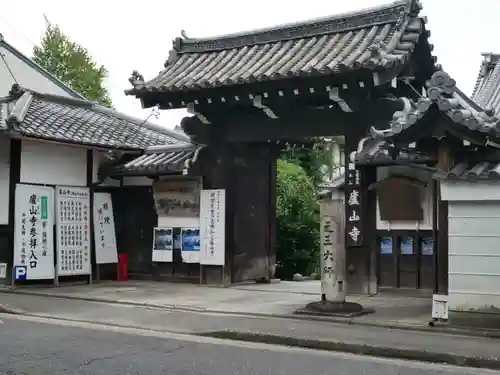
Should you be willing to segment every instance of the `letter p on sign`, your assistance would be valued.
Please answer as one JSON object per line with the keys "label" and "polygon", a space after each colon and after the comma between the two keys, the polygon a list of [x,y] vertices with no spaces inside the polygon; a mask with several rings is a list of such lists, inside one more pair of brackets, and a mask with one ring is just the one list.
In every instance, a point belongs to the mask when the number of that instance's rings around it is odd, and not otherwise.
{"label": "letter p on sign", "polygon": [[27,278],[27,267],[23,265],[21,266],[15,266],[14,269],[14,278],[16,281],[21,280],[26,280]]}

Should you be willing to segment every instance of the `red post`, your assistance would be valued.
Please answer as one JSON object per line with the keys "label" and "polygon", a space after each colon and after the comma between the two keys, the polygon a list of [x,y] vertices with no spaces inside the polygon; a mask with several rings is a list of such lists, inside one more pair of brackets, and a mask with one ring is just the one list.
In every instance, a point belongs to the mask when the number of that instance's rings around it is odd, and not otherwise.
{"label": "red post", "polygon": [[118,281],[128,281],[128,254],[119,254],[118,271]]}

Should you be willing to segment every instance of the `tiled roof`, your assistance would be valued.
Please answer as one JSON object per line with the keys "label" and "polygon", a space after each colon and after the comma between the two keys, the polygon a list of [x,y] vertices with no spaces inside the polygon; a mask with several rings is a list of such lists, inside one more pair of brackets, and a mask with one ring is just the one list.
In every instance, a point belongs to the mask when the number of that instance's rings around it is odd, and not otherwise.
{"label": "tiled roof", "polygon": [[491,108],[497,116],[500,116],[500,54],[487,53],[483,53],[483,58],[475,87],[471,98],[479,105],[484,108]]}
{"label": "tiled roof", "polygon": [[356,163],[361,164],[389,164],[405,162],[412,162],[419,163],[429,161],[432,159],[431,158],[418,152],[416,149],[401,150],[395,151],[393,145],[386,140],[382,139],[368,139],[363,145],[362,149],[356,153]]}
{"label": "tiled roof", "polygon": [[201,147],[191,144],[180,145],[160,146],[149,148],[145,154],[125,164],[115,168],[115,174],[120,175],[147,175],[166,174],[174,172],[178,172],[189,168],[192,162],[196,160],[199,151]]}
{"label": "tiled roof", "polygon": [[14,84],[9,105],[10,109],[5,121],[7,128],[27,137],[46,139],[63,142],[122,149],[145,149],[153,145],[176,144],[182,144],[190,142],[188,137],[141,120],[133,118],[111,109],[106,108],[93,102],[88,101],[38,93],[22,89]]}
{"label": "tiled roof", "polygon": [[255,82],[289,78],[297,76],[320,75],[329,75],[362,68],[374,69],[382,69],[406,62],[425,31],[425,19],[417,17],[421,7],[418,0],[400,0],[390,4],[356,12],[271,28],[211,38],[195,39],[185,37],[175,39],[173,48],[162,72],[147,83],[135,71],[135,79],[130,78],[134,87],[126,93],[138,95],[145,92],[160,91],[164,92],[185,91]]}
{"label": "tiled roof", "polygon": [[451,182],[466,181],[470,182],[485,181],[500,181],[500,162],[492,162],[484,161],[477,163],[471,163],[463,162],[456,165],[448,172],[439,171],[434,174],[434,178],[442,180],[446,180]]}
{"label": "tiled roof", "polygon": [[487,135],[491,135],[496,137],[500,137],[500,120],[494,116],[492,111],[481,107],[456,87],[456,82],[446,73],[442,71],[438,71],[433,74],[431,78],[427,83],[427,92],[426,97],[422,97],[416,102],[407,98],[402,98],[404,105],[403,110],[395,113],[393,119],[390,123],[390,129],[381,131],[372,128],[371,130],[373,137],[385,138],[394,136],[409,128],[416,123],[432,108],[436,108],[447,116],[453,123],[464,127],[468,130],[481,132]]}

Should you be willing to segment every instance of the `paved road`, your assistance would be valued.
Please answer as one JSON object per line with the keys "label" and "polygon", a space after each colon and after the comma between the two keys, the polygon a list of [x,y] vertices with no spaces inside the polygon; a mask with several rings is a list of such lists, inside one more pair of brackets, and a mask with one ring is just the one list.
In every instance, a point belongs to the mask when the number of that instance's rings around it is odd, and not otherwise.
{"label": "paved road", "polygon": [[37,375],[49,374],[56,375],[124,374],[217,375],[223,374],[256,375],[301,375],[306,373],[332,375],[364,374],[375,375],[403,374],[408,375],[435,374],[500,374],[493,371],[427,364],[415,362],[380,359],[367,357],[257,344],[232,342],[127,328],[114,328],[87,323],[57,322],[45,319],[2,315],[0,327],[0,374],[18,375],[22,374]]}

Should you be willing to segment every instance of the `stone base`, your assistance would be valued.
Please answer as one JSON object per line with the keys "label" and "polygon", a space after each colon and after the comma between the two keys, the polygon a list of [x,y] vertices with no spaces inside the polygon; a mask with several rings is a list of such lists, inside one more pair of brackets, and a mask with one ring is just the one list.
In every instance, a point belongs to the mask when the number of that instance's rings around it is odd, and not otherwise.
{"label": "stone base", "polygon": [[315,301],[307,304],[305,308],[299,309],[295,311],[295,314],[305,315],[326,316],[351,317],[361,316],[367,314],[375,312],[373,309],[366,309],[361,305],[357,303],[349,302]]}

